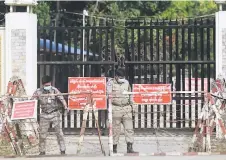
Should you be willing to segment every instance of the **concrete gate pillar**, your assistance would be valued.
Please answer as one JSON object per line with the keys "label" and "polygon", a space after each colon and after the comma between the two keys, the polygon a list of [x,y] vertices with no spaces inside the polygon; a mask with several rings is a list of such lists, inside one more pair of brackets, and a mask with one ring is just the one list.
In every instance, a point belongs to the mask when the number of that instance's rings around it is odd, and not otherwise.
{"label": "concrete gate pillar", "polygon": [[[216,46],[216,76],[215,74],[216,78],[217,78],[219,74],[223,75],[226,79],[226,23],[225,19],[226,15],[226,11],[220,11],[216,13],[215,18],[216,36],[215,34]],[[218,123],[218,125],[216,125],[216,138],[223,138],[223,134],[221,130],[221,128]],[[220,5],[221,7],[221,4]]]}
{"label": "concrete gate pillar", "polygon": [[[6,14],[5,19],[6,23],[5,24],[5,42],[6,46],[5,58],[4,60],[5,62],[4,69],[5,67],[4,80],[5,85],[6,87],[9,80],[12,76],[19,76],[23,82],[28,95],[31,95],[35,90],[37,86],[37,15],[32,13],[32,6],[37,4],[35,0],[16,0],[18,1],[10,0],[5,0],[5,4],[10,6],[10,12]],[[27,10],[24,12],[16,12],[16,6],[24,6]]]}
{"label": "concrete gate pillar", "polygon": [[226,75],[226,23],[225,19],[226,15],[226,11],[220,11],[216,13],[215,20],[216,26],[216,76],[217,78],[219,74],[223,74]]}

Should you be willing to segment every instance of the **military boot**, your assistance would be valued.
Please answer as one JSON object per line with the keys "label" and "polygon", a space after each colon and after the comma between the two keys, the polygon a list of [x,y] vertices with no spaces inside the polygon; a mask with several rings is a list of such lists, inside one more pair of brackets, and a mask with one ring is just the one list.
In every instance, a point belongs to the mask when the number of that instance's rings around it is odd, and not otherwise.
{"label": "military boot", "polygon": [[133,149],[132,143],[127,143],[127,153],[137,153],[139,152],[135,152]]}
{"label": "military boot", "polygon": [[61,155],[65,155],[65,151],[61,151]]}
{"label": "military boot", "polygon": [[40,155],[45,155],[45,152],[40,152],[39,156]]}
{"label": "military boot", "polygon": [[117,145],[113,145],[113,153],[117,153]]}

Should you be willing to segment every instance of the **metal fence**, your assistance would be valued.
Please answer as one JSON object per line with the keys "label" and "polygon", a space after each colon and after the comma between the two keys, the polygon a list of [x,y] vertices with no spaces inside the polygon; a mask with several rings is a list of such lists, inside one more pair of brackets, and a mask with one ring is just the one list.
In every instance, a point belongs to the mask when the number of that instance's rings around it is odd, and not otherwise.
{"label": "metal fence", "polygon": [[[131,84],[138,83],[152,84],[153,83],[168,83],[172,84],[172,90],[181,91],[198,91],[209,90],[210,86],[210,80],[215,77],[215,24],[214,19],[192,19],[190,20],[166,21],[130,20],[126,21],[124,26],[118,26],[112,22],[104,24],[84,27],[71,27],[67,26],[55,27],[45,25],[38,27],[38,88],[40,84],[41,77],[46,74],[53,76],[55,86],[63,92],[67,92],[68,84],[68,77],[77,77],[81,76],[89,77],[104,76],[108,77],[114,75],[114,71],[118,66],[125,67],[128,78]],[[201,94],[190,95],[184,94],[177,94],[173,96],[173,101],[172,105],[163,105],[159,106],[155,105],[138,106],[135,114],[134,125],[136,129],[157,127],[164,128],[193,128],[199,112],[202,106],[203,99]],[[62,124],[65,130],[73,130],[81,127],[82,117],[82,111],[71,111],[70,115],[64,116]],[[90,113],[87,128],[95,128],[95,126],[92,113]],[[100,111],[99,116],[100,123],[106,118],[106,114],[103,114],[104,111]]]}
{"label": "metal fence", "polygon": [[[126,43],[125,60],[125,64],[130,82],[133,83],[149,84],[156,83],[168,83],[172,84],[172,90],[181,91],[200,91],[209,90],[210,86],[210,79],[215,77],[215,24],[214,19],[194,19],[196,20],[168,21],[135,21],[128,21],[125,30]],[[167,120],[166,116],[161,117],[161,109],[164,113],[169,109],[170,114],[169,121],[176,121],[176,123],[170,123],[170,128],[174,127],[179,128],[190,127],[194,127],[196,119],[202,105],[202,96],[197,94],[193,96],[182,94],[178,94],[173,97],[175,106],[138,106],[138,112],[144,111],[144,115],[140,114],[138,116],[140,120],[143,115],[146,120],[149,116],[153,117],[153,109],[157,109],[157,126],[167,127]],[[141,121],[138,121],[138,128],[141,128]],[[147,114],[149,109],[151,109],[152,114]],[[144,126],[145,129],[148,125],[147,121]],[[175,110],[177,114],[173,115],[173,110]],[[153,127],[154,122],[150,125]]]}

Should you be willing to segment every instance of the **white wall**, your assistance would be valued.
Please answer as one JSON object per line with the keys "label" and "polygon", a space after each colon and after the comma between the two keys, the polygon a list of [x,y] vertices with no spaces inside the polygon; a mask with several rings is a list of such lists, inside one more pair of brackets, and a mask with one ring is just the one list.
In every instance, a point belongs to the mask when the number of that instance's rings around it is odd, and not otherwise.
{"label": "white wall", "polygon": [[0,27],[0,77],[1,75],[0,80],[0,94],[2,95],[6,93],[5,80],[5,60],[4,62],[5,56],[5,27]]}
{"label": "white wall", "polygon": [[226,15],[226,11],[220,11],[215,14],[216,19],[215,21],[216,27],[216,60],[216,77],[220,74],[225,74],[226,76],[226,21],[225,19]]}
{"label": "white wall", "polygon": [[[226,11],[220,11],[215,14],[216,21],[215,19],[216,29],[216,49],[216,76],[217,78],[219,74],[223,74],[225,77],[226,73],[226,23],[225,19],[226,15]],[[219,138],[223,138],[223,135],[220,126],[218,126],[220,125],[216,126],[216,137]]]}
{"label": "white wall", "polygon": [[6,84],[12,76],[19,76],[22,80],[26,89],[28,95],[32,95],[35,90],[37,86],[37,18],[36,14],[28,13],[25,12],[21,13],[18,12],[14,13],[7,13],[5,18],[6,20],[6,49],[5,62],[5,66],[6,72],[5,74]]}

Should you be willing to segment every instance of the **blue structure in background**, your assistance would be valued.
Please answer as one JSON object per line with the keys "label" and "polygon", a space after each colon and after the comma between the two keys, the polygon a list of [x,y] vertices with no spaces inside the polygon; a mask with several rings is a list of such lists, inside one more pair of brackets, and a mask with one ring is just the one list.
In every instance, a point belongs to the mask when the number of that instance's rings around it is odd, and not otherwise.
{"label": "blue structure in background", "polygon": [[[50,51],[50,42],[51,44],[50,40],[46,39],[46,41],[45,43],[45,40],[44,39],[40,39],[40,49],[44,49],[44,42],[45,44],[46,42],[46,47],[45,45],[47,51]],[[58,53],[62,53],[63,49],[63,45],[60,43],[58,43]],[[56,53],[56,43],[54,42],[52,42],[52,49],[51,51],[55,53]],[[68,53],[69,49],[69,46],[68,45],[64,45],[64,53]],[[75,54],[76,53],[74,47],[70,47],[70,52],[71,54]],[[77,54],[79,55],[81,54],[81,50],[79,49],[77,49]],[[83,54],[86,55],[87,55],[87,53],[84,49]],[[93,55],[90,51],[89,54],[91,56]]]}

